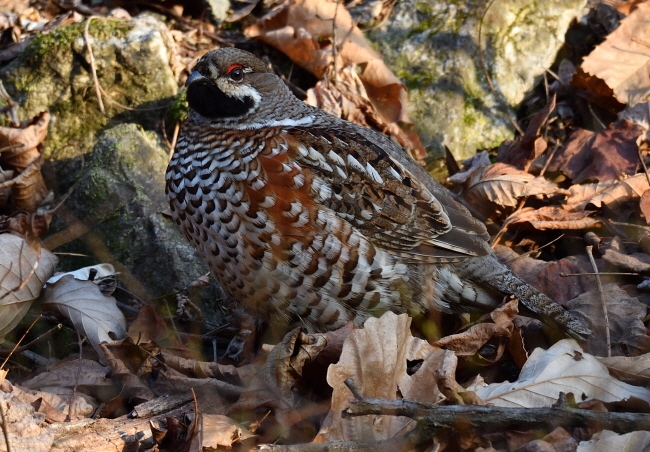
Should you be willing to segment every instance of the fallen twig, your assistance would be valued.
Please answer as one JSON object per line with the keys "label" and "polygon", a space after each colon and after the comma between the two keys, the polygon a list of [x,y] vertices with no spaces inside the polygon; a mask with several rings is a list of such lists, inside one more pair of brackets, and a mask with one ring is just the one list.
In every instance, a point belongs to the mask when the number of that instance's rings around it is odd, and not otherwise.
{"label": "fallen twig", "polygon": [[[386,415],[405,416],[416,420],[431,432],[431,436],[440,428],[452,428],[456,431],[492,431],[544,429],[552,430],[557,427],[583,427],[598,430],[606,429],[621,433],[650,429],[650,414],[640,413],[599,412],[574,408],[568,405],[566,396],[561,394],[559,403],[553,407],[537,408],[509,408],[475,405],[434,405],[405,400],[388,400],[365,397],[357,398],[348,409],[343,411],[343,417],[370,415]],[[349,388],[355,384],[349,379],[344,382]]]}

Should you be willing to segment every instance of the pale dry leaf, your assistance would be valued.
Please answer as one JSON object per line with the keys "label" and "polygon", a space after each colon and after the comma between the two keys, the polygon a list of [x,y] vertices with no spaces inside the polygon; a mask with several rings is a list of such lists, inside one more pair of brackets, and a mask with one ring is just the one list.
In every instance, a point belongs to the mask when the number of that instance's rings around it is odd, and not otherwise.
{"label": "pale dry leaf", "polygon": [[520,209],[509,216],[503,224],[503,228],[511,228],[528,222],[532,227],[538,230],[555,230],[559,229],[574,230],[581,230],[593,227],[600,223],[600,219],[588,218],[593,213],[588,211],[569,212],[558,207],[554,206],[545,206],[538,208],[529,207]]}
{"label": "pale dry leaf", "polygon": [[538,440],[534,440],[528,445],[521,449],[532,452],[535,451],[539,452],[554,451],[574,451],[577,446],[577,442],[568,431],[560,427],[558,427],[549,434]]}
{"label": "pale dry leaf", "polygon": [[552,195],[559,189],[556,184],[541,177],[537,177],[506,164],[496,163],[474,172],[469,179],[466,186],[466,199],[475,205],[479,206],[489,202],[506,207],[515,207],[521,198],[534,195]]}
{"label": "pale dry leaf", "polygon": [[[54,432],[50,429],[45,421],[45,417],[41,414],[35,413],[34,407],[29,403],[22,401],[15,390],[6,380],[3,384],[3,389],[0,393],[0,400],[6,425],[5,427],[10,441],[12,451],[28,452],[45,452],[49,451],[53,443],[54,437]],[[4,446],[4,438],[0,438],[2,450],[6,450]]]}
{"label": "pale dry leaf", "polygon": [[230,449],[234,443],[243,441],[254,436],[252,433],[232,419],[226,416],[215,414],[201,414],[201,426],[199,427],[203,432],[201,445],[204,449],[211,450],[215,450],[220,446]]}
{"label": "pale dry leaf", "polygon": [[615,30],[583,60],[582,66],[583,70],[602,79],[612,88],[617,99],[622,102],[631,105],[647,100],[650,90],[650,53],[647,46],[650,41],[650,27],[648,27],[648,17],[650,17],[650,2],[639,3],[636,9],[627,17],[621,21],[620,26]]}
{"label": "pale dry leaf", "polygon": [[13,234],[0,234],[0,340],[18,324],[30,307],[34,299],[38,297],[46,280],[51,276],[58,261],[57,257],[45,248],[30,246],[26,240]]}
{"label": "pale dry leaf", "polygon": [[[91,415],[99,405],[96,399],[78,390],[75,392],[75,396],[71,408],[70,403],[73,390],[71,384],[69,387],[55,386],[45,386],[38,390],[32,390],[19,386],[14,386],[14,391],[23,391],[19,398],[35,406],[44,403],[43,409],[38,412],[46,411],[47,416],[57,419],[63,422],[68,412],[74,417],[79,419]],[[83,391],[88,391],[88,388],[82,387]],[[114,391],[119,390],[114,387]]]}
{"label": "pale dry leaf", "polygon": [[638,174],[620,181],[609,181],[592,184],[580,185],[574,185],[569,188],[570,195],[567,198],[563,207],[565,210],[574,211],[584,210],[593,207],[600,208],[606,205],[611,211],[616,211],[622,208],[622,204],[631,201],[640,199],[644,192],[650,188],[645,174]]}
{"label": "pale dry leaf", "polygon": [[57,309],[72,322],[79,333],[87,337],[92,346],[102,357],[103,354],[99,345],[103,342],[110,342],[126,337],[126,321],[123,314],[116,305],[116,300],[111,296],[103,295],[98,286],[90,281],[83,281],[76,279],[71,275],[66,275],[53,284],[46,286],[44,304]]}
{"label": "pale dry leaf", "polygon": [[602,363],[606,365],[610,372],[622,380],[632,384],[647,386],[650,384],[650,354],[647,353],[643,355],[630,357],[623,356],[603,357],[598,358]]}
{"label": "pale dry leaf", "polygon": [[[490,315],[493,323],[485,322],[479,323],[472,326],[465,331],[455,334],[446,336],[433,344],[435,345],[450,350],[454,351],[456,355],[466,357],[474,355],[493,337],[500,338],[510,337],[514,327],[512,322],[514,318],[518,313],[518,305],[517,300],[513,300],[494,310]],[[497,359],[500,358],[503,351],[502,346]]]}
{"label": "pale dry leaf", "polygon": [[94,360],[80,359],[57,362],[47,371],[34,376],[22,382],[21,386],[25,388],[36,390],[47,387],[53,387],[72,388],[76,385],[83,387],[95,394],[100,400],[105,401],[109,400],[116,396],[119,391],[114,382],[106,377],[110,371],[110,367],[104,366]]}
{"label": "pale dry leaf", "polygon": [[642,273],[650,271],[650,255],[642,253],[625,254],[611,248],[607,248],[602,256],[603,259],[609,263],[618,267],[623,270]]}
{"label": "pale dry leaf", "polygon": [[483,168],[485,168],[491,165],[490,157],[487,151],[483,151],[462,162],[464,167],[463,170],[447,178],[448,181],[457,184],[464,184],[474,173]]}
{"label": "pale dry leaf", "polygon": [[[406,380],[405,392],[415,395],[413,381],[406,381],[407,361],[415,359],[423,359],[431,353],[437,353],[435,348],[420,339],[413,338],[410,333],[410,317],[388,312],[378,319],[372,317],[365,323],[363,328],[353,330],[345,342],[339,363],[329,366],[327,381],[333,389],[332,404],[331,409],[316,439],[322,441],[332,441],[354,438],[358,440],[374,440],[389,439],[412,423],[410,419],[393,416],[366,416],[348,419],[342,419],[341,412],[355,399],[344,383],[347,378],[351,378],[364,396],[388,399],[394,399],[401,390],[400,384]],[[422,385],[416,389],[418,393],[424,396],[422,402],[436,402],[440,400],[440,393],[434,380],[422,379],[416,381]],[[432,360],[438,365],[443,365],[445,353]],[[423,374],[430,374],[433,370],[426,370]],[[419,369],[412,377],[416,378]],[[410,355],[415,352],[416,358]]]}
{"label": "pale dry leaf", "polygon": [[599,362],[595,357],[584,352],[575,340],[565,339],[558,342],[546,351],[540,348],[535,349],[522,369],[518,380],[514,382],[494,383],[476,390],[477,395],[487,402],[497,406],[526,408],[552,406],[558,399],[560,392],[573,394],[578,401],[599,400],[605,403],[623,401],[634,397],[650,403],[650,390],[627,384],[616,379],[609,374],[605,365]]}
{"label": "pale dry leaf", "polygon": [[633,452],[646,451],[650,450],[650,432],[644,431],[637,431],[624,434],[617,434],[611,431],[605,430],[595,433],[590,441],[583,441],[579,443],[576,452]]}

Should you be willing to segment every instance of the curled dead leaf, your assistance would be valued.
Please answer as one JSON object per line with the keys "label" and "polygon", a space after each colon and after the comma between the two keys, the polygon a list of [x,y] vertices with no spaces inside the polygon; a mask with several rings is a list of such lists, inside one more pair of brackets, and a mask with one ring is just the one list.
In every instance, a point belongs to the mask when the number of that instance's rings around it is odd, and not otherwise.
{"label": "curled dead leaf", "polygon": [[44,112],[37,116],[29,123],[20,128],[0,127],[0,147],[3,151],[0,155],[0,163],[14,170],[17,174],[14,178],[0,183],[0,190],[11,188],[14,207],[20,210],[35,211],[47,194],[47,189],[41,173],[41,167],[43,162],[41,157],[40,146],[46,135],[50,117],[48,112]]}
{"label": "curled dead leaf", "polygon": [[650,3],[644,2],[637,5],[635,10],[629,16],[622,20],[620,26],[610,34],[605,41],[594,49],[584,60],[582,64],[583,70],[602,79],[612,88],[617,99],[632,106],[647,99],[650,92],[650,81],[648,74],[650,67],[650,55],[647,50],[650,39],[650,31],[647,23],[650,12]]}
{"label": "curled dead leaf", "polygon": [[493,322],[484,322],[475,324],[463,332],[447,336],[437,341],[434,345],[443,348],[454,351],[457,356],[470,357],[475,356],[485,344],[492,339],[496,339],[497,349],[493,355],[477,362],[486,365],[492,364],[500,359],[512,334],[514,328],[513,321],[518,312],[518,301],[515,299],[496,309],[488,315]]}
{"label": "curled dead leaf", "polygon": [[534,159],[540,156],[547,149],[547,144],[540,134],[541,127],[542,127],[555,107],[556,101],[555,94],[545,107],[532,117],[524,134],[519,140],[513,141],[505,141],[499,146],[498,153],[498,161],[510,164],[521,170],[527,171]]}
{"label": "curled dead leaf", "polygon": [[90,343],[101,356],[105,355],[99,345],[103,342],[110,342],[126,337],[126,321],[114,298],[103,294],[95,283],[76,279],[71,275],[66,275],[52,284],[48,284],[45,291],[44,304],[57,309],[72,322],[79,333],[87,337]]}
{"label": "curled dead leaf", "polygon": [[38,297],[46,280],[51,276],[58,261],[57,257],[47,250],[36,245],[31,245],[23,238],[8,233],[0,235],[0,340],[16,326],[27,312],[34,299]]}
{"label": "curled dead leaf", "polygon": [[620,181],[608,181],[591,184],[574,185],[569,188],[569,195],[565,201],[563,208],[569,211],[579,211],[589,209],[593,207],[600,209],[606,206],[610,211],[617,212],[623,211],[623,205],[628,202],[640,199],[643,194],[650,188],[647,178],[644,174],[638,174]]}
{"label": "curled dead leaf", "polygon": [[535,407],[552,406],[557,400],[561,392],[574,394],[576,399],[585,401],[596,399],[605,402],[618,402],[634,397],[650,403],[650,390],[623,383],[609,375],[606,367],[593,356],[583,351],[575,340],[565,339],[558,342],[546,351],[540,348],[535,349],[522,369],[518,381],[491,384],[476,390],[477,395],[487,402],[501,407]]}
{"label": "curled dead leaf", "polygon": [[548,167],[548,171],[560,171],[572,179],[574,183],[579,183],[589,180],[605,181],[618,179],[621,174],[631,175],[635,174],[638,166],[638,151],[637,138],[644,132],[642,127],[626,120],[620,120],[609,125],[606,130],[596,133],[582,129],[575,130],[563,146],[556,153]]}
{"label": "curled dead leaf", "polygon": [[[436,403],[442,400],[442,395],[434,380],[430,378],[442,366],[448,353],[430,345],[425,341],[412,337],[410,331],[411,319],[405,314],[399,315],[389,312],[378,319],[372,318],[365,322],[363,329],[354,329],[344,343],[342,355],[338,363],[329,367],[327,381],[334,389],[330,411],[315,441],[332,441],[353,438],[368,440],[390,439],[410,423],[408,419],[390,416],[361,417],[343,420],[341,416],[342,411],[349,406],[354,397],[344,383],[347,378],[352,378],[359,389],[364,396],[391,399],[395,399],[398,393],[407,398],[416,398],[423,402]],[[411,377],[407,373],[407,361],[423,359],[422,365]],[[450,392],[455,391],[457,387],[450,383]],[[447,368],[453,367],[455,371],[455,356],[453,366],[447,361]],[[449,371],[440,373],[447,376],[451,375]],[[433,354],[440,354],[434,357],[428,358]]]}
{"label": "curled dead leaf", "polygon": [[465,198],[474,205],[478,207],[484,207],[488,202],[504,207],[515,207],[521,198],[529,196],[551,195],[557,192],[558,188],[556,184],[541,177],[538,177],[517,169],[513,166],[501,163],[497,163],[478,169],[472,173],[466,184]]}
{"label": "curled dead leaf", "polygon": [[526,223],[530,224],[534,228],[538,230],[558,230],[562,229],[571,230],[578,230],[585,229],[596,226],[602,220],[588,217],[593,213],[588,211],[576,212],[568,212],[556,206],[545,206],[537,209],[530,207],[521,209],[510,215],[503,225],[503,228],[511,228]]}

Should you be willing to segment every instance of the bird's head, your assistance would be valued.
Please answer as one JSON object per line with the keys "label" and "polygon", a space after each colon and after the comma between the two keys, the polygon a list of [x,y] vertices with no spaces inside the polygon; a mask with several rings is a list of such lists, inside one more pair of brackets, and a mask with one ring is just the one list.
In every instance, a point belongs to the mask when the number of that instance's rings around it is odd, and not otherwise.
{"label": "bird's head", "polygon": [[[213,123],[253,128],[291,117],[293,110],[302,110],[301,102],[293,96],[284,83],[269,67],[251,53],[236,48],[223,48],[208,52],[198,61],[186,82],[188,103],[191,111],[199,114],[201,119]],[[293,113],[298,117],[302,111]]]}

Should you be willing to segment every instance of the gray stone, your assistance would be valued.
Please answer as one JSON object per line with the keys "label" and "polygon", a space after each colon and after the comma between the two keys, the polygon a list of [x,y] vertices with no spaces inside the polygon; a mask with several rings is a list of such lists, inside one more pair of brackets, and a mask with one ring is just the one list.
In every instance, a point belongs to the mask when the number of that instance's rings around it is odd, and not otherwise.
{"label": "gray stone", "polygon": [[168,32],[164,24],[150,16],[141,16],[131,20],[105,19],[93,19],[88,28],[98,80],[102,88],[116,103],[137,109],[132,111],[119,106],[104,97],[105,116],[100,111],[84,35],[85,22],[62,27],[50,33],[37,36],[22,55],[0,71],[0,77],[12,98],[19,104],[21,120],[30,119],[37,113],[47,110],[52,116],[45,145],[44,157],[56,160],[71,158],[85,153],[92,147],[97,132],[111,122],[134,122],[153,129],[160,121],[172,96],[177,93],[177,85],[170,67],[170,48],[167,44]]}
{"label": "gray stone", "polygon": [[229,0],[207,0],[207,5],[208,3],[210,13],[215,22],[220,23],[224,21],[228,16],[228,12],[231,6]]}
{"label": "gray stone", "polygon": [[571,21],[582,14],[587,0],[501,0],[493,3],[484,20],[481,46],[484,50],[485,61],[494,85],[506,104],[493,94],[487,82],[479,57],[478,36],[479,24],[487,4],[482,0],[406,0],[397,4],[387,23],[367,34],[369,38],[384,56],[387,63],[408,87],[410,99],[410,114],[426,148],[436,157],[442,156],[446,144],[458,159],[473,155],[477,149],[496,147],[503,139],[512,138],[514,128],[508,119],[507,110],[517,106],[554,60]]}
{"label": "gray stone", "polygon": [[96,262],[110,262],[120,273],[119,279],[130,292],[145,300],[151,299],[184,287],[197,277],[208,272],[207,268],[171,219],[163,216],[162,211],[168,208],[164,193],[164,176],[167,164],[168,151],[155,134],[144,130],[140,125],[125,123],[107,129],[100,134],[96,144],[88,155],[74,192],[66,202],[66,211],[60,215],[65,223],[62,228],[70,227],[74,222],[80,222],[90,229],[89,233],[80,237],[82,243],[73,242],[67,245],[68,249],[85,249],[92,254]]}

